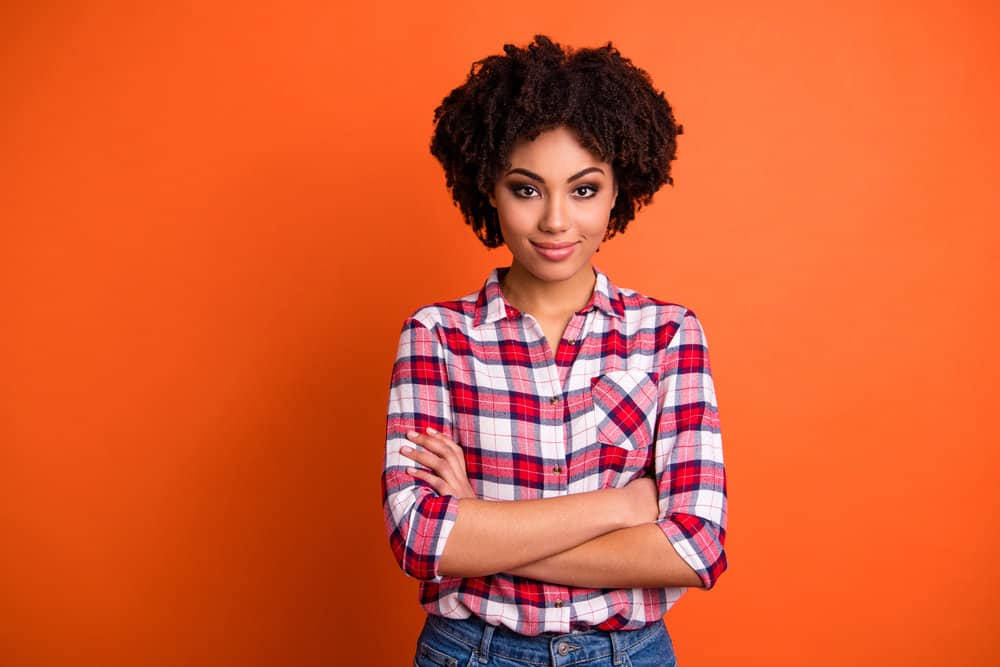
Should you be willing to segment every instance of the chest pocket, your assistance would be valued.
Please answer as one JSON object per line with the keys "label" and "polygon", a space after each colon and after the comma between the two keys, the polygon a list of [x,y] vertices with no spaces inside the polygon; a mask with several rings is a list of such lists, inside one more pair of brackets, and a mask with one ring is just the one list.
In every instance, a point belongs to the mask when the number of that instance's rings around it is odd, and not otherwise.
{"label": "chest pocket", "polygon": [[612,445],[630,451],[638,450],[649,446],[653,441],[658,415],[658,401],[657,392],[658,374],[637,370],[621,370],[609,372],[591,379],[591,392],[598,443],[605,445]]}

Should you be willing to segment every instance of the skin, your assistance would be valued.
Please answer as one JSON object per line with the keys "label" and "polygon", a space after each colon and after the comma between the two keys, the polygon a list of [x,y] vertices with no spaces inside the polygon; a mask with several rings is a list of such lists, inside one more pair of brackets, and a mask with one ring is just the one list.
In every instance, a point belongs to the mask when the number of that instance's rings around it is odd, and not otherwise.
{"label": "skin", "polygon": [[[497,183],[488,200],[496,209],[505,244],[513,255],[512,264],[501,285],[501,290],[509,303],[522,312],[529,313],[538,321],[554,353],[574,312],[585,306],[592,293],[596,280],[591,260],[606,235],[611,210],[618,195],[612,167],[581,146],[573,132],[563,126],[541,134],[531,142],[521,141],[511,153],[510,167]],[[537,246],[573,243],[573,254],[567,259],[553,261],[538,253]]]}
{"label": "skin", "polygon": [[[458,497],[456,520],[439,563],[439,574],[467,578],[504,572],[564,585],[594,587],[702,587],[701,578],[679,555],[654,522],[658,516],[658,495],[655,480],[643,477],[621,487],[543,499],[498,502],[478,500],[468,479],[462,447],[446,436],[430,429],[424,434],[412,432],[407,437],[421,449],[403,447],[400,452],[423,466],[409,469],[410,474],[429,483],[440,494]],[[570,129],[561,127],[540,134],[534,141],[521,141],[510,154],[510,166],[488,197],[497,210],[501,231],[514,260],[500,287],[509,304],[538,320],[553,355],[573,314],[588,302],[596,281],[591,260],[604,239],[617,192],[612,167],[583,147]],[[557,263],[538,252],[538,246],[572,244],[571,256]]]}

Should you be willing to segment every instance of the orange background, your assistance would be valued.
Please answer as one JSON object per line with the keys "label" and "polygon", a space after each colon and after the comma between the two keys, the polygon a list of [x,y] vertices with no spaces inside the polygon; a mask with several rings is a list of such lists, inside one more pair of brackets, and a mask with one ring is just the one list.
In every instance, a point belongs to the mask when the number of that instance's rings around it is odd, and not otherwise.
{"label": "orange background", "polygon": [[472,61],[542,32],[568,45],[595,46],[610,39],[664,88],[683,126],[675,179],[597,259],[616,283],[695,309],[707,331],[723,426],[730,497],[729,569],[712,592],[692,590],[666,615],[681,665],[988,665],[997,652],[997,437],[986,416],[997,413],[997,310],[1000,19],[994,2],[467,3],[364,3],[347,10],[320,1],[281,7],[238,3],[7,3],[0,16],[0,287],[0,662],[4,665],[409,665],[422,620],[415,583],[398,570],[386,540],[378,492],[389,374],[402,319],[422,304],[475,291],[507,251],[486,251],[463,225],[428,148],[433,107],[464,78]]}

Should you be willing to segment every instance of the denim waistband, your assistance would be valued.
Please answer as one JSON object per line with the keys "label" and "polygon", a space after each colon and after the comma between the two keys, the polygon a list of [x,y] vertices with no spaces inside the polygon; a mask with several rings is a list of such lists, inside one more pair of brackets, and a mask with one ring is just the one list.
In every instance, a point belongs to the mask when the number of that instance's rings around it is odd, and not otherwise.
{"label": "denim waistband", "polygon": [[502,625],[493,626],[474,615],[466,619],[453,619],[429,613],[425,624],[430,630],[439,632],[465,645],[478,652],[479,662],[488,662],[490,655],[498,655],[510,659],[541,665],[559,664],[563,661],[577,663],[612,656],[612,665],[624,664],[624,656],[658,634],[667,632],[663,618],[654,621],[639,629],[615,631],[592,629],[559,634],[549,633],[532,636],[519,634]]}

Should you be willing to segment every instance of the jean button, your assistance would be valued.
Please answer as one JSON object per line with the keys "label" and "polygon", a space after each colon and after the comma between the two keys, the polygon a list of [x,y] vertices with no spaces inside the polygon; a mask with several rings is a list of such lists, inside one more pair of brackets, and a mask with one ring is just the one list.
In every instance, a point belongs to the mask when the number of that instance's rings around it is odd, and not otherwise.
{"label": "jean button", "polygon": [[569,646],[565,642],[561,642],[557,647],[557,652],[561,655],[566,655],[569,651]]}

